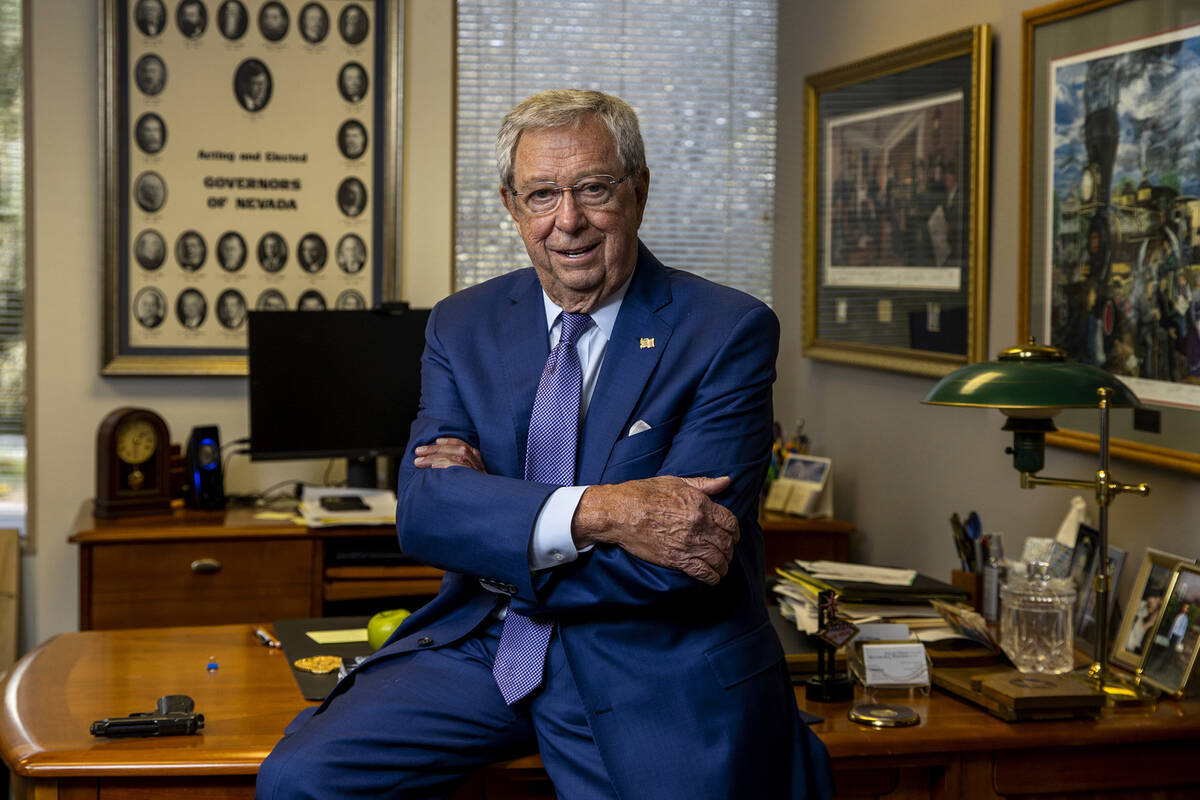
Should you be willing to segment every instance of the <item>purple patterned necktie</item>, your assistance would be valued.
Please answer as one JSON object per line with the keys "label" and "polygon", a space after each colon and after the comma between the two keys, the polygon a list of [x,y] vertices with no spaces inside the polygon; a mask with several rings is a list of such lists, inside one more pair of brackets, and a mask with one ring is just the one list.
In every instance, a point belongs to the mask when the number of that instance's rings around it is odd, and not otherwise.
{"label": "purple patterned necktie", "polygon": [[[573,485],[581,406],[582,370],[576,347],[579,337],[594,323],[589,315],[563,312],[560,340],[546,362],[533,405],[528,435],[525,480],[564,486]],[[537,620],[515,612],[510,608],[505,618],[493,666],[493,674],[507,704],[512,705],[541,685],[553,622]]]}

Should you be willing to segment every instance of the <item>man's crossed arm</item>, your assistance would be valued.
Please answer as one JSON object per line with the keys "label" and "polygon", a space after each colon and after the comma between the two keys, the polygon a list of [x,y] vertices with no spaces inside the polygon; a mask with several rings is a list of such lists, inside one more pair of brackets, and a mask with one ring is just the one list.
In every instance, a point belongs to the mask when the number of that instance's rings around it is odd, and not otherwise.
{"label": "man's crossed arm", "polygon": [[[738,522],[734,514],[710,498],[730,486],[730,478],[658,476],[615,484],[591,485],[583,492],[571,523],[572,537],[577,549],[604,543],[618,546],[635,557],[660,566],[678,570],[707,584],[714,585],[725,575],[740,535]],[[423,468],[443,468],[461,466],[487,473],[479,450],[456,438],[438,438],[434,444],[415,447],[414,467]]]}

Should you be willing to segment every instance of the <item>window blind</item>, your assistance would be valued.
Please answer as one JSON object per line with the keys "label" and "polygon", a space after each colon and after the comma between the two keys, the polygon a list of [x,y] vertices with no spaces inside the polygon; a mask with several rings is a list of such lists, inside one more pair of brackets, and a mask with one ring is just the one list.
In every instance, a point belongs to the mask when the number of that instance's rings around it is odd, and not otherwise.
{"label": "window blind", "polygon": [[639,115],[651,176],[649,202],[639,235],[666,265],[691,271],[770,301],[776,128],[776,0],[560,0],[552,5],[518,0],[459,0],[457,53],[456,288],[462,288],[529,263],[514,225],[500,202],[493,147],[500,120],[516,102],[549,87],[606,91],[627,101]]}
{"label": "window blind", "polygon": [[25,350],[23,321],[24,309],[24,189],[22,19],[21,0],[0,0],[0,506],[10,502],[24,502],[24,466]]}

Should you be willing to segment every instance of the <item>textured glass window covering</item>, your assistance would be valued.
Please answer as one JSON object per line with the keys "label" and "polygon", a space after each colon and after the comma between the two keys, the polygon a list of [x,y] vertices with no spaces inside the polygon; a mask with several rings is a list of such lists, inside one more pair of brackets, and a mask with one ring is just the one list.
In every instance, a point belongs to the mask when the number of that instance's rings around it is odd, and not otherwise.
{"label": "textured glass window covering", "polygon": [[514,226],[500,201],[493,149],[498,124],[514,103],[549,87],[593,89],[615,94],[630,103],[639,115],[651,176],[649,202],[639,235],[666,265],[691,271],[770,301],[776,132],[776,1],[772,0],[561,0],[553,4],[516,0],[458,0],[456,189],[457,193],[455,286],[460,289],[530,263]]}
{"label": "textured glass window covering", "polygon": [[25,283],[24,270],[24,190],[22,20],[21,0],[0,0],[0,507],[12,502],[24,502],[24,463],[25,349],[23,319]]}

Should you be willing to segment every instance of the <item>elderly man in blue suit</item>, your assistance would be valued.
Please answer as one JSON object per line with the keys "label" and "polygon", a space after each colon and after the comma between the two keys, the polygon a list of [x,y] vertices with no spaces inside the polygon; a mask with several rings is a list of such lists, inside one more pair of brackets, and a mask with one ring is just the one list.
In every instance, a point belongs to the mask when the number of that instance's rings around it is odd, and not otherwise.
{"label": "elderly man in blue suit", "polygon": [[778,322],[768,307],[746,295],[661,264],[637,238],[650,183],[636,115],[624,101],[595,91],[540,92],[508,113],[496,141],[502,196],[534,265],[448,296],[431,312],[422,369],[422,402],[399,479],[397,525],[405,553],[448,570],[438,597],[410,617],[381,650],[342,681],[320,708],[297,718],[259,773],[259,797],[441,797],[486,763],[537,749],[561,798],[710,798],[714,800],[824,797],[831,793],[827,752],[798,716],[781,649],[764,607],[763,544],[755,514],[770,447]]}

